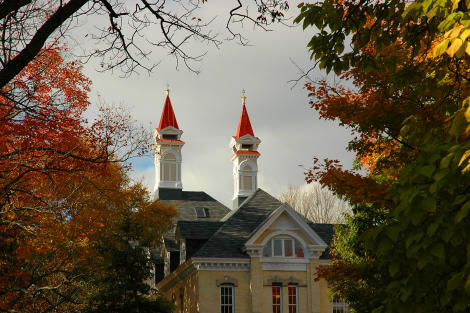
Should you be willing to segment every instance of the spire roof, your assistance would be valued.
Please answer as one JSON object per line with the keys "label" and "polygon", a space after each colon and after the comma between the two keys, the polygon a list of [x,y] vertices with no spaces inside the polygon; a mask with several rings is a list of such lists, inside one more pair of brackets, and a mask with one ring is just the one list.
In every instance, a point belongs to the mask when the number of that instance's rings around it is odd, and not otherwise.
{"label": "spire roof", "polygon": [[249,134],[254,137],[254,134],[246,108],[245,104],[244,105],[243,103],[242,110],[238,126],[237,131],[235,138],[239,138],[245,135]]}
{"label": "spire roof", "polygon": [[165,128],[171,126],[177,129],[179,129],[178,125],[172,106],[169,96],[168,92],[167,91],[167,96],[164,105],[163,110],[158,128],[157,127],[157,131]]}

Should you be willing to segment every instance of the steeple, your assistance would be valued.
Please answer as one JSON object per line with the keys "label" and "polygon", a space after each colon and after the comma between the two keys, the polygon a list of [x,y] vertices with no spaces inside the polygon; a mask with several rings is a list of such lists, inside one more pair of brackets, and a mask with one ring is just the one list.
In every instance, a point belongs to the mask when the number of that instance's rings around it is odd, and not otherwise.
{"label": "steeple", "polygon": [[158,128],[156,130],[160,130],[170,126],[176,128],[174,129],[179,129],[178,125],[169,96],[169,89],[166,90],[167,94],[166,99],[164,105],[163,110]]}
{"label": "steeple", "polygon": [[254,135],[249,117],[246,109],[246,105],[244,103],[242,106],[242,110],[238,126],[236,136],[234,137],[239,138],[248,134],[252,136],[254,136]]}
{"label": "steeple", "polygon": [[155,164],[156,178],[154,191],[156,199],[171,197],[177,200],[182,192],[181,170],[182,156],[181,151],[184,141],[180,140],[183,131],[179,129],[172,105],[169,95],[169,89],[166,90],[167,95],[165,101],[159,124],[155,132]]}
{"label": "steeple", "polygon": [[234,186],[233,207],[236,208],[249,196],[256,191],[257,187],[257,171],[258,173],[257,160],[261,154],[257,151],[261,140],[257,137],[255,137],[248,114],[246,107],[246,99],[245,92],[243,89],[242,104],[242,110],[237,130],[236,136],[232,137],[230,145],[234,153],[232,156],[234,181]]}

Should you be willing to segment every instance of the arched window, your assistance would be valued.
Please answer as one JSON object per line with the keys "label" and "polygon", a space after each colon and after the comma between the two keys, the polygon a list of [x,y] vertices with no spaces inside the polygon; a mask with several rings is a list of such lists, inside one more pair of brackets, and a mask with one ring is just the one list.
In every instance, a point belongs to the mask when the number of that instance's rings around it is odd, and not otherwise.
{"label": "arched window", "polygon": [[286,237],[276,237],[270,240],[265,246],[263,250],[263,257],[277,257],[298,258],[304,258],[305,256],[304,250],[303,246],[301,242],[295,238],[284,236]]}
{"label": "arched window", "polygon": [[176,181],[178,176],[176,157],[173,153],[168,153],[163,156],[163,158],[161,175],[161,179],[165,180],[166,181]]}

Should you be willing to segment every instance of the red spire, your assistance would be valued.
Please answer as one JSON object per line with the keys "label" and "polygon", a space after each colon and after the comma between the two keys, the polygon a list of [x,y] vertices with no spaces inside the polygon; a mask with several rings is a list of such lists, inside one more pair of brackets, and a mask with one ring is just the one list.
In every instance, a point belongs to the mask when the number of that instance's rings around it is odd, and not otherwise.
{"label": "red spire", "polygon": [[164,129],[165,128],[169,126],[171,126],[177,129],[179,129],[178,125],[172,106],[169,96],[170,95],[167,95],[163,109],[159,125],[157,129],[158,130]]}
{"label": "red spire", "polygon": [[244,105],[243,103],[242,110],[238,126],[237,131],[235,138],[239,138],[247,134],[250,134],[251,136],[255,136],[254,135],[250,121],[246,108],[245,104]]}

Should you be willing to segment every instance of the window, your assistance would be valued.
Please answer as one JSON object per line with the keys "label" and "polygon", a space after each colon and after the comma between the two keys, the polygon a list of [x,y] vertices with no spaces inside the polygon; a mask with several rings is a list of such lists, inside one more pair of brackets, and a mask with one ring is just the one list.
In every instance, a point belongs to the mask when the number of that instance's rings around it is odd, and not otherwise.
{"label": "window", "polygon": [[241,149],[252,150],[253,145],[249,144],[242,144],[241,147]]}
{"label": "window", "polygon": [[221,313],[234,313],[234,287],[225,285],[220,287],[220,291],[221,289]]}
{"label": "window", "polygon": [[205,218],[209,217],[209,209],[204,207],[196,207],[195,209],[197,218]]}
{"label": "window", "polygon": [[273,313],[282,313],[282,286],[278,285],[276,286],[272,286],[272,303]]}
{"label": "window", "polygon": [[347,313],[347,307],[346,303],[342,301],[337,298],[334,298],[332,304],[332,312],[335,313]]}
{"label": "window", "polygon": [[298,313],[298,290],[297,286],[288,286],[288,312],[291,313]]}
{"label": "window", "polygon": [[163,139],[176,140],[177,140],[177,135],[174,135],[164,134],[162,135]]}
{"label": "window", "polygon": [[289,257],[304,258],[304,252],[303,247],[299,240],[292,238],[274,238],[267,243],[263,250],[263,257]]}

